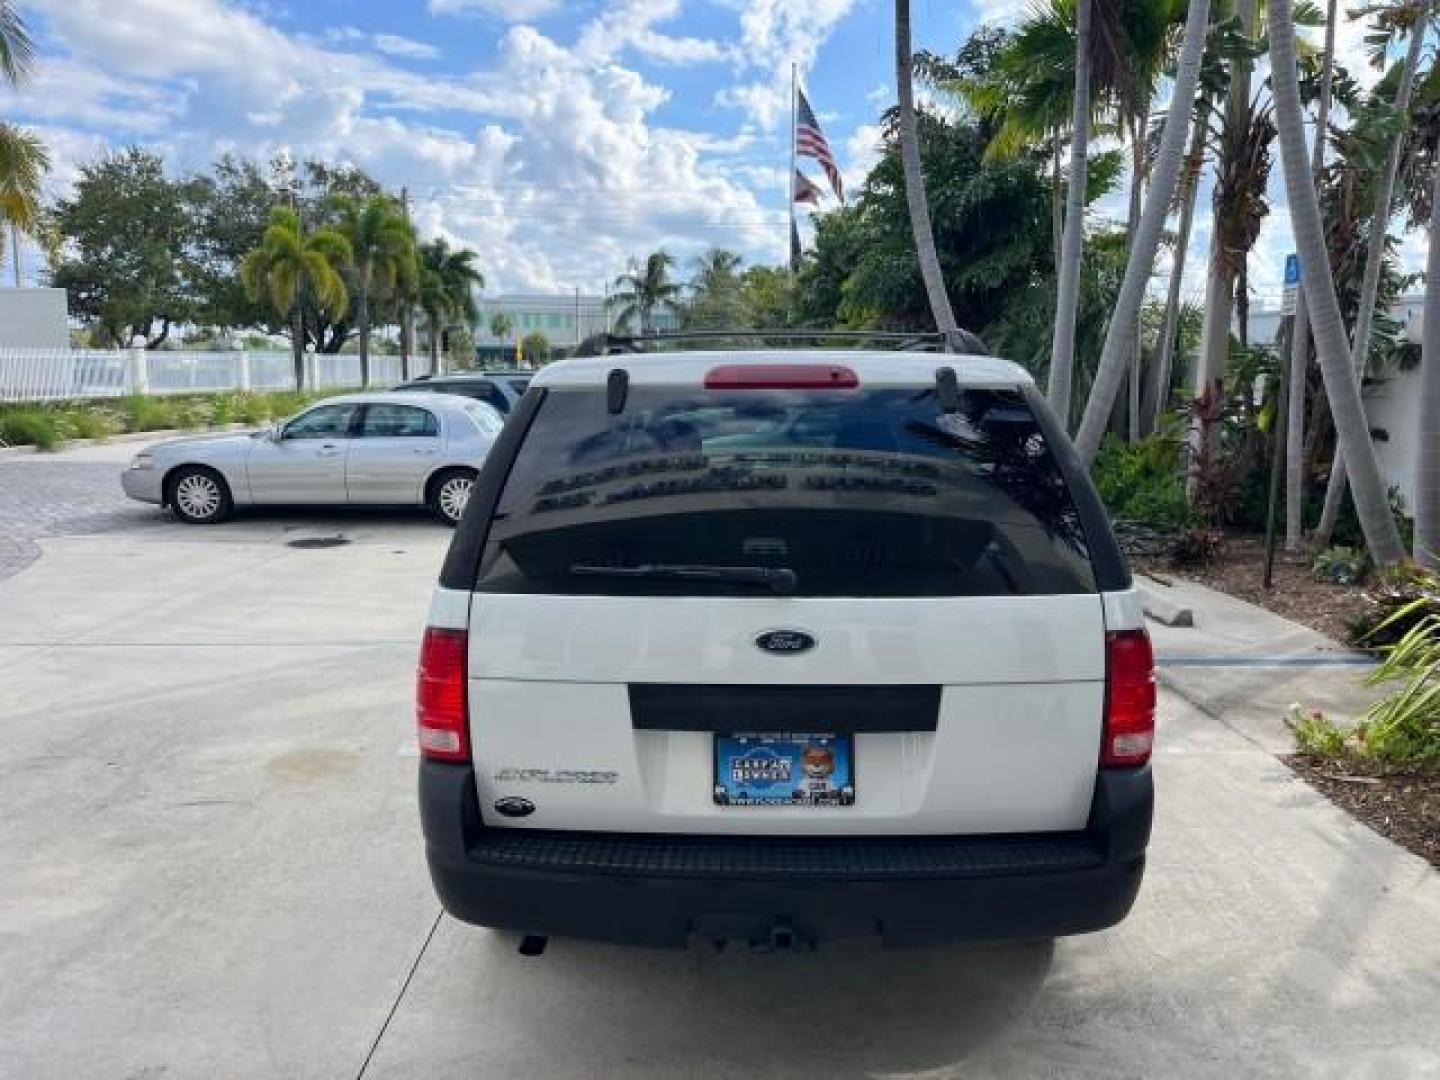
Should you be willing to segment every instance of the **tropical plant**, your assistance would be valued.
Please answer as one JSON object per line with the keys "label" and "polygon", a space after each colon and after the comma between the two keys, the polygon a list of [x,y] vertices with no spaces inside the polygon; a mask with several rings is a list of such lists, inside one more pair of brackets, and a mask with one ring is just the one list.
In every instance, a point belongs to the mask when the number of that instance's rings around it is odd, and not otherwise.
{"label": "tropical plant", "polygon": [[[1248,253],[1226,229],[1227,222],[1243,221],[1227,211],[1225,199],[1227,188],[1218,182],[1212,202],[1214,216],[1204,304],[1205,319],[1200,350],[1195,363],[1194,397],[1206,401],[1215,391],[1215,385],[1223,376],[1229,352],[1236,277]],[[1235,166],[1230,159],[1245,149],[1251,109],[1251,79],[1254,57],[1241,54],[1232,63],[1225,105],[1221,118],[1217,166],[1217,174],[1235,173]],[[1258,0],[1239,0],[1236,11],[1239,32],[1247,41],[1256,38]],[[1239,189],[1232,182],[1228,194],[1236,194]]]}
{"label": "tropical plant", "polygon": [[[1376,187],[1374,206],[1370,216],[1368,243],[1358,311],[1352,336],[1351,363],[1357,388],[1362,381],[1369,362],[1373,325],[1382,270],[1387,252],[1388,231],[1397,176],[1404,146],[1404,126],[1408,121],[1411,99],[1424,43],[1432,18],[1433,0],[1409,0],[1391,7],[1362,9],[1362,14],[1378,14],[1383,40],[1394,34],[1410,33],[1410,43],[1400,74],[1394,102],[1394,114],[1402,121],[1391,139],[1384,170]],[[1346,451],[1343,445],[1338,448],[1331,471],[1320,522],[1315,531],[1316,544],[1323,545],[1329,542],[1346,491],[1347,479]]]}
{"label": "tropical plant", "polygon": [[1092,476],[1098,492],[1113,518],[1142,524],[1181,527],[1192,524],[1192,510],[1187,496],[1182,452],[1184,448],[1183,432],[1165,429],[1132,444],[1113,435],[1106,437],[1092,467]]}
{"label": "tropical plant", "polygon": [[343,275],[353,259],[350,244],[340,232],[326,228],[306,233],[298,213],[287,207],[276,207],[271,211],[270,222],[258,246],[245,257],[240,268],[241,281],[253,299],[263,298],[281,319],[290,321],[296,391],[304,389],[305,307],[307,300],[322,312],[333,314],[346,308],[350,300]]}
{"label": "tropical plant", "polygon": [[906,200],[917,261],[935,327],[946,337],[948,348],[957,348],[957,323],[946,289],[932,227],[921,165],[919,139],[913,93],[913,66],[909,0],[895,0],[895,64],[898,103],[896,126],[904,175]]}
{"label": "tropical plant", "polygon": [[660,310],[676,308],[683,287],[669,277],[676,260],[666,252],[661,250],[647,255],[642,268],[632,264],[630,269],[616,278],[609,302],[616,310],[616,322],[619,327],[628,328],[637,320],[641,334],[655,330],[655,316]]}
{"label": "tropical plant", "polygon": [[1372,559],[1382,567],[1404,558],[1404,549],[1392,517],[1358,389],[1350,370],[1348,350],[1316,192],[1311,180],[1299,91],[1293,0],[1270,0],[1270,44],[1276,119],[1288,199],[1304,286],[1309,297],[1310,326],[1339,441],[1349,459],[1357,513]]}
{"label": "tropical plant", "polygon": [[348,240],[351,250],[349,273],[357,330],[362,387],[370,385],[371,298],[377,292],[390,295],[417,275],[414,233],[400,205],[385,195],[376,195],[363,202],[348,196],[338,196],[331,201],[331,208],[337,217],[337,229]]}
{"label": "tropical plant", "polygon": [[[1420,597],[1394,614],[1376,630],[1383,632],[1391,622],[1413,621],[1413,625],[1398,642],[1382,650],[1383,660],[1365,680],[1372,686],[1400,680],[1402,685],[1369,708],[1363,722],[1363,741],[1367,753],[1393,764],[1427,766],[1440,765],[1440,614],[1434,610],[1440,582],[1431,577],[1429,597]],[[1416,613],[1427,612],[1416,619]]]}
{"label": "tropical plant", "polygon": [[34,46],[23,21],[11,0],[0,0],[0,81],[14,87],[19,85],[29,74],[34,60]]}
{"label": "tropical plant", "polygon": [[1312,561],[1311,572],[1319,580],[1346,587],[1358,585],[1362,582],[1371,569],[1369,558],[1363,550],[1341,545],[1336,545],[1319,552]]}
{"label": "tropical plant", "polygon": [[[1310,351],[1310,331],[1307,301],[1302,284],[1297,290],[1296,309],[1292,327],[1288,379],[1286,438],[1285,507],[1286,519],[1285,547],[1288,552],[1298,552],[1302,548],[1305,474],[1305,409]],[[1316,109],[1316,120],[1311,163],[1312,183],[1318,190],[1323,176],[1334,82],[1335,48],[1338,0],[1327,0],[1325,39]]]}
{"label": "tropical plant", "polygon": [[51,165],[48,151],[38,137],[13,125],[0,122],[0,253],[3,253],[5,241],[4,228],[8,224],[15,288],[21,285],[19,234],[35,232],[40,219],[40,199],[42,178]]}
{"label": "tropical plant", "polygon": [[520,352],[526,366],[533,368],[543,366],[552,359],[552,348],[549,340],[542,332],[534,331],[522,338],[520,345]]}
{"label": "tropical plant", "polygon": [[441,237],[420,245],[418,265],[418,304],[427,321],[431,374],[441,371],[442,340],[447,328],[459,323],[472,327],[479,320],[479,310],[473,293],[484,286],[484,276],[476,265],[478,253],[466,248],[454,249]]}
{"label": "tropical plant", "polygon": [[1127,362],[1138,363],[1138,326],[1145,290],[1177,182],[1193,110],[1208,27],[1209,1],[1199,0],[1189,5],[1172,96],[1143,212],[1129,249],[1129,259],[1095,379],[1076,440],[1077,451],[1087,465],[1095,458]]}
{"label": "tropical plant", "polygon": [[491,314],[489,321],[490,334],[497,339],[508,340],[513,329],[513,319],[506,311],[496,311]]}
{"label": "tropical plant", "polygon": [[682,321],[686,328],[712,330],[746,327],[749,320],[742,284],[740,269],[742,262],[740,254],[724,249],[712,248],[694,260],[694,272],[689,285],[689,298],[682,310]]}

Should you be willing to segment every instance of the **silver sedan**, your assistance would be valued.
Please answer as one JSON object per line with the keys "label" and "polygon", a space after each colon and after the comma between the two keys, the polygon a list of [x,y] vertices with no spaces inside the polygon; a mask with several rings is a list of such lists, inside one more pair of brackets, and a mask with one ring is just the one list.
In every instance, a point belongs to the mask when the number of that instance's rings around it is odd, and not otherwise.
{"label": "silver sedan", "polygon": [[206,435],[168,440],[152,445],[136,455],[120,478],[129,497],[169,507],[183,521],[200,525],[222,521],[235,506],[287,504],[424,505],[451,525],[462,515],[477,474],[504,422],[498,413],[484,402],[446,394],[377,392],[346,395],[323,400],[291,418],[256,432]]}

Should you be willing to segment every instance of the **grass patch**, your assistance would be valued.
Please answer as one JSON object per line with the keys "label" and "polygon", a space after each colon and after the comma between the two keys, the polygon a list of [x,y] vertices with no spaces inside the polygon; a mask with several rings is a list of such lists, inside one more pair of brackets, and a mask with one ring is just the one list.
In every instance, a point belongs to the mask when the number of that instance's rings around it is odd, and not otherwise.
{"label": "grass patch", "polygon": [[37,408],[11,410],[0,416],[0,439],[12,446],[30,445],[41,451],[56,451],[63,446],[65,438],[58,414],[52,410]]}
{"label": "grass patch", "polygon": [[0,404],[0,439],[10,446],[33,446],[46,451],[59,450],[68,438],[103,439],[114,434],[201,428],[239,423],[249,426],[261,426],[273,420],[290,417],[310,404],[343,391],[317,393],[233,391],[224,393],[157,396],[133,395],[115,399],[72,401],[38,404],[24,403]]}

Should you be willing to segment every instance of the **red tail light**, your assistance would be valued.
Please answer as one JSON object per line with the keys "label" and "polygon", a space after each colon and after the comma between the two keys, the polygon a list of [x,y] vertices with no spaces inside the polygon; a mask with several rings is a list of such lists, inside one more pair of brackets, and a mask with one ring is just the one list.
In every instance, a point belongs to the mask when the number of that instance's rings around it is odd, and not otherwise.
{"label": "red tail light", "polygon": [[1152,648],[1146,631],[1142,628],[1107,634],[1107,658],[1106,714],[1101,755],[1101,767],[1132,767],[1142,765],[1149,760],[1153,744],[1156,697]]}
{"label": "red tail light", "polygon": [[859,386],[859,378],[854,370],[839,365],[794,363],[770,364],[734,364],[715,367],[707,373],[704,384],[707,389],[740,390],[784,389],[852,389]]}
{"label": "red tail light", "polygon": [[416,715],[420,750],[425,757],[447,761],[467,761],[469,756],[466,653],[468,640],[467,630],[430,627],[424,633],[417,676]]}

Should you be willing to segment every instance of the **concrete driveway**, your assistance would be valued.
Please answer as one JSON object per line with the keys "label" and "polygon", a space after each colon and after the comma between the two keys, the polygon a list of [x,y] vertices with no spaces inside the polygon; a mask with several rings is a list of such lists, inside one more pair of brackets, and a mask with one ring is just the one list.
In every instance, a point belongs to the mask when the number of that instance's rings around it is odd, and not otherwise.
{"label": "concrete driveway", "polygon": [[[96,535],[39,539],[43,556],[0,587],[0,1077],[957,1077],[1440,1077],[1440,878],[1428,867],[1330,806],[1251,739],[1166,693],[1156,764],[1160,802],[1149,871],[1135,914],[1113,932],[1046,945],[886,953],[859,942],[804,955],[656,953],[556,941],[540,960],[518,957],[513,941],[442,918],[425,876],[413,795],[411,671],[428,592],[449,534],[417,517],[266,515],[203,531],[142,514]],[[339,531],[350,541],[334,548],[290,545]]]}

